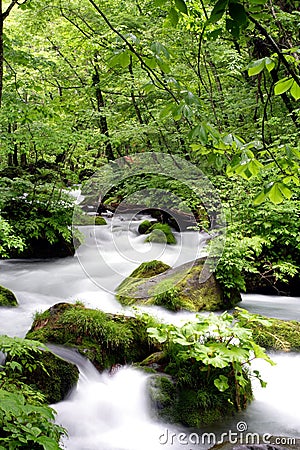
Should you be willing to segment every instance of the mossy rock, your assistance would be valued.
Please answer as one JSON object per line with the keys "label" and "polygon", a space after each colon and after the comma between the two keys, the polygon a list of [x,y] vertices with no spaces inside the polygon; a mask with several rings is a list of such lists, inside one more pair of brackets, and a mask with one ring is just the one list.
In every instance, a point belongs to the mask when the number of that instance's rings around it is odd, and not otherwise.
{"label": "mossy rock", "polygon": [[[195,311],[209,310],[210,311],[228,309],[237,304],[241,299],[240,295],[228,296],[223,293],[214,275],[209,273],[205,276],[209,269],[205,266],[206,258],[201,258],[192,263],[187,263],[173,269],[166,269],[162,262],[160,267],[157,261],[145,262],[117,287],[117,297],[122,304],[129,305],[136,303],[149,305],[154,304],[159,305],[174,311],[184,309]],[[161,272],[156,271],[157,275],[150,270],[147,276],[147,264],[151,267],[152,264],[162,268]],[[200,274],[204,275],[205,282],[200,282]]]}
{"label": "mossy rock", "polygon": [[139,267],[132,272],[126,279],[124,279],[117,289],[117,299],[122,303],[126,305],[134,304],[137,299],[131,297],[138,288],[139,285],[143,284],[145,280],[151,279],[155,279],[157,275],[158,275],[170,269],[170,266],[160,261],[156,260],[141,263]]}
{"label": "mossy rock", "polygon": [[146,234],[151,227],[152,225],[156,223],[156,221],[153,221],[145,220],[139,225],[138,230],[139,234]]}
{"label": "mossy rock", "polygon": [[30,372],[27,370],[23,370],[23,374],[25,383],[29,384],[44,394],[47,403],[56,403],[63,400],[76,385],[79,377],[79,371],[76,365],[73,364],[62,359],[49,351],[45,351],[39,356],[39,360],[43,365],[47,372],[47,373],[37,364],[36,369]]}
{"label": "mossy rock", "polygon": [[101,216],[96,216],[95,219],[95,225],[98,226],[103,225],[107,225],[107,223],[105,219],[106,218],[104,218]]}
{"label": "mossy rock", "polygon": [[257,344],[269,350],[296,351],[300,351],[300,323],[296,321],[286,321],[278,319],[267,319],[271,322],[271,326],[264,326],[260,324],[250,324],[254,339]]}
{"label": "mossy rock", "polygon": [[[235,382],[227,372],[228,378],[232,380],[230,387],[227,391],[221,392],[214,386],[213,381],[208,382],[207,371],[201,371],[201,363],[185,364],[179,369],[178,374],[158,373],[151,375],[148,382],[148,392],[153,413],[158,418],[171,423],[181,424],[191,427],[199,427],[217,422],[224,418],[236,413],[238,409],[246,407],[253,398],[250,379],[247,387],[246,392],[240,400],[240,404],[236,405],[236,389]],[[166,371],[172,371],[172,361],[170,365],[166,367]],[[216,378],[219,369],[214,369]],[[176,363],[176,367],[178,371],[178,366]]]}
{"label": "mossy rock", "polygon": [[4,287],[0,286],[0,306],[18,306],[18,302],[16,297],[14,293],[8,289]]}
{"label": "mossy rock", "polygon": [[149,227],[145,234],[149,234],[150,235],[146,238],[145,242],[164,243],[172,245],[176,244],[176,239],[174,235],[171,230],[170,226],[167,224],[155,223]]}
{"label": "mossy rock", "polygon": [[149,341],[147,330],[147,324],[140,318],[131,317],[120,315],[107,314],[99,310],[95,310],[87,308],[80,304],[73,305],[66,303],[60,303],[52,307],[43,313],[37,315],[31,328],[27,334],[27,338],[37,340],[45,343],[49,342],[61,345],[67,345],[76,348],[96,366],[99,371],[107,369],[116,364],[128,364],[141,361],[158,348]]}

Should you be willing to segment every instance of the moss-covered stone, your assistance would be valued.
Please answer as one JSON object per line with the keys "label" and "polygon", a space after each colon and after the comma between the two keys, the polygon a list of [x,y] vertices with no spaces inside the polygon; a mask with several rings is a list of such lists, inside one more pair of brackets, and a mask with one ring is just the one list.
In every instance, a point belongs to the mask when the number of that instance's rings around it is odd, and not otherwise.
{"label": "moss-covered stone", "polygon": [[[233,378],[228,374],[228,379],[232,381],[229,389],[221,393],[215,386],[213,382],[214,376],[207,377],[207,371],[202,369],[205,367],[200,363],[183,363],[182,367],[178,367],[178,363],[174,364],[170,360],[168,365],[165,367],[166,372],[172,372],[176,365],[177,374],[157,373],[149,377],[148,388],[149,395],[154,415],[158,418],[171,423],[179,423],[191,427],[199,427],[203,425],[214,423],[227,416],[233,415],[239,409],[245,408],[252,399],[252,392],[250,380],[243,396],[238,397],[239,404],[237,404],[237,397],[236,386]],[[218,370],[216,368],[214,375],[217,377]]]}
{"label": "moss-covered stone", "polygon": [[260,324],[250,324],[255,342],[261,346],[269,350],[296,351],[300,351],[300,323],[295,321],[286,321],[278,319],[267,319],[271,322],[271,326],[267,327]]}
{"label": "moss-covered stone", "polygon": [[153,224],[157,222],[153,221],[145,220],[139,225],[138,230],[139,234],[146,234]]}
{"label": "moss-covered stone", "polygon": [[53,306],[45,312],[36,316],[31,329],[27,334],[28,338],[44,342],[48,342],[65,345],[77,348],[79,352],[91,360],[100,371],[111,367],[116,364],[126,364],[141,361],[158,348],[149,341],[146,324],[142,319],[138,318],[119,315],[107,314],[99,310],[95,310],[87,308],[80,304],[73,305],[66,303],[62,303]]}
{"label": "moss-covered stone", "polygon": [[107,225],[107,221],[106,223],[105,217],[104,219],[102,216],[96,216],[95,219],[95,225],[99,226],[102,225]]}
{"label": "moss-covered stone", "polygon": [[[122,304],[130,305],[136,303],[160,305],[172,310],[176,310],[185,309],[193,311],[210,310],[210,311],[228,309],[235,305],[241,299],[240,295],[231,297],[225,296],[213,274],[204,275],[208,269],[205,265],[206,258],[201,258],[192,263],[186,263],[174,269],[164,269],[161,273],[157,271],[155,277],[152,271],[148,277],[147,274],[148,266],[144,263],[126,279],[123,281],[117,289],[117,297]],[[147,263],[150,268],[152,264],[159,266],[157,261]],[[206,281],[202,282],[200,278],[201,273]]]}
{"label": "moss-covered stone", "polygon": [[18,304],[18,302],[14,293],[8,289],[4,287],[0,286],[0,306],[17,306]]}
{"label": "moss-covered stone", "polygon": [[145,234],[149,234],[145,241],[146,242],[166,243],[171,245],[176,244],[176,239],[174,235],[171,230],[170,226],[166,224],[156,223],[155,223],[149,227]]}
{"label": "moss-covered stone", "polygon": [[37,365],[35,370],[29,372],[28,370],[24,369],[22,374],[24,378],[25,383],[29,384],[44,394],[47,403],[55,403],[63,400],[76,385],[79,377],[79,371],[76,365],[73,364],[64,360],[50,352],[46,351],[39,356],[39,360],[43,365],[47,372],[42,369],[40,365]]}

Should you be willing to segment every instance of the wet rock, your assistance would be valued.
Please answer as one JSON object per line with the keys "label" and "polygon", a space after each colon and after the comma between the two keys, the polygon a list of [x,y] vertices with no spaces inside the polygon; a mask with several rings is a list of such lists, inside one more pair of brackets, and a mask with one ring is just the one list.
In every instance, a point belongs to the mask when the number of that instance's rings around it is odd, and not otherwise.
{"label": "wet rock", "polygon": [[17,306],[18,304],[17,298],[16,297],[14,293],[8,289],[4,287],[0,286],[0,306]]}
{"label": "wet rock", "polygon": [[40,364],[41,362],[46,370],[46,373],[38,364],[34,370],[30,371],[24,369],[22,374],[26,383],[33,386],[45,395],[46,403],[55,403],[63,400],[76,385],[79,377],[79,371],[76,365],[73,364],[64,360],[50,352],[45,351],[38,357]]}
{"label": "wet rock", "polygon": [[[161,266],[155,261],[144,263],[119,285],[117,289],[117,297],[122,304],[131,305],[135,303],[151,305],[152,304],[158,305],[174,311],[184,309],[195,311],[207,310],[211,311],[228,309],[241,300],[240,294],[230,297],[224,295],[218,282],[213,274],[206,274],[209,276],[204,276],[205,281],[201,282],[200,275],[209,270],[205,265],[206,258],[200,258],[193,263],[187,263],[173,269],[167,267],[160,262]],[[159,272],[152,271],[152,267],[159,267]]]}
{"label": "wet rock", "polygon": [[93,363],[100,372],[119,364],[123,365],[141,361],[154,352],[158,350],[157,346],[149,342],[148,334],[146,330],[148,325],[140,318],[131,317],[114,314],[108,314],[101,311],[86,308],[81,304],[76,304],[60,303],[53,306],[44,312],[37,315],[33,324],[26,336],[27,338],[37,340],[44,343],[51,343],[61,345],[67,345],[76,349]]}

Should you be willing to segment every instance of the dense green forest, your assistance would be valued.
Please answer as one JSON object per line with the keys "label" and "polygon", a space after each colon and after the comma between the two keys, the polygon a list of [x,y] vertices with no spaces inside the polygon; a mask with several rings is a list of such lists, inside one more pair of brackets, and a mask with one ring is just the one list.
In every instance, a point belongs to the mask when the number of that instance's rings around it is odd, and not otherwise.
{"label": "dense green forest", "polygon": [[[299,167],[299,107],[297,101],[300,97],[299,66],[299,2],[231,1],[206,2],[157,0],[153,2],[73,2],[27,0],[22,2],[3,2],[0,33],[1,165],[1,253],[2,257],[35,254],[34,243],[38,239],[58,245],[53,255],[70,252],[71,233],[69,227],[73,213],[65,205],[70,201],[64,194],[64,188],[80,182],[109,161],[135,153],[150,151],[178,155],[200,168],[212,181],[228,211],[228,244],[224,255],[226,268],[228,259],[239,288],[245,288],[240,272],[258,272],[265,281],[281,291],[280,280],[289,280],[295,276],[299,265],[298,201]],[[159,185],[160,181],[148,179],[148,186]],[[200,206],[190,201],[194,210]],[[228,274],[226,283],[233,282]],[[121,197],[127,194],[123,186]]]}
{"label": "dense green forest", "polygon": [[[60,0],[0,0],[0,258],[60,257],[74,254],[72,223],[75,204],[67,191],[85,183],[93,174],[114,161],[126,157],[129,165],[131,155],[148,152],[163,153],[181,158],[203,172],[210,181],[222,202],[226,217],[226,240],[224,250],[216,270],[216,277],[225,291],[254,292],[299,296],[300,236],[299,230],[300,90],[300,2],[296,0],[118,0],[74,0],[67,2]],[[13,404],[19,421],[13,448],[58,449],[57,441],[64,430],[51,424],[52,413],[37,394],[25,389],[21,399],[16,393],[23,381],[21,375],[14,382],[12,373],[24,370],[18,362],[11,362],[0,376],[0,422]],[[203,213],[203,202],[179,180],[170,180],[161,175],[148,174],[145,166],[145,173],[115,187],[103,201],[108,207],[144,188],[163,187],[185,201],[195,216],[199,229],[209,231],[211,225]],[[28,415],[39,415],[22,445],[22,415],[26,401]],[[19,356],[21,343],[7,340],[0,347],[13,357]],[[39,353],[39,347],[28,341],[21,351]],[[44,439],[33,435],[40,423],[46,429]],[[247,359],[255,344],[248,344],[248,334],[245,339],[248,354],[240,355],[240,360]],[[220,375],[216,385],[225,390],[227,381]],[[8,419],[7,433],[13,432]],[[16,387],[7,388],[7,379]],[[152,328],[152,338],[159,333]]]}

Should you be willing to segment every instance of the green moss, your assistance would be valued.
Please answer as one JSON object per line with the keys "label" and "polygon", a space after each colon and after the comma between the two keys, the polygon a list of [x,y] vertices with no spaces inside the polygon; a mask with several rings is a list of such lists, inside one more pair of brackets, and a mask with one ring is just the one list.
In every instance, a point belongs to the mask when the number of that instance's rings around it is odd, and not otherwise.
{"label": "green moss", "polygon": [[156,260],[151,260],[153,261],[143,263],[136,269],[118,286],[117,291],[117,299],[123,304],[129,305],[136,302],[136,298],[134,298],[134,294],[137,287],[147,279],[151,278],[166,271],[166,270],[170,269],[170,266],[160,261]]}
{"label": "green moss", "polygon": [[101,216],[97,216],[96,215],[94,224],[98,226],[103,225],[107,225],[107,223],[105,219]]}
{"label": "green moss", "polygon": [[[218,391],[214,385],[213,380],[217,375],[219,369],[215,369],[216,373],[208,377],[206,371],[201,371],[201,364],[184,364],[180,369],[171,363],[167,369],[172,372],[172,365],[177,374],[173,373],[172,376],[164,374],[156,374],[150,377],[148,388],[151,402],[157,417],[165,421],[173,423],[179,423],[191,427],[200,427],[205,424],[211,424],[225,417],[233,414],[237,411],[235,383],[233,379],[230,387],[227,391],[223,392]],[[252,398],[250,381],[246,392],[243,396],[240,407],[244,408]]]}
{"label": "green moss", "polygon": [[172,244],[176,244],[176,239],[171,230],[170,226],[166,224],[156,223],[155,223],[145,232],[150,235],[146,238],[145,242],[151,242]]}
{"label": "green moss", "polygon": [[[160,305],[168,309],[175,311],[181,309],[186,309],[192,311],[199,311],[206,310],[211,311],[228,309],[235,305],[241,299],[240,296],[231,299],[224,295],[218,283],[213,274],[208,273],[205,281],[203,282],[199,279],[201,274],[205,276],[205,271],[209,270],[205,265],[205,258],[199,258],[191,267],[191,263],[187,263],[179,267],[166,271],[164,266],[160,267],[163,269],[159,273],[160,266],[155,267],[159,262],[155,261],[148,263],[144,263],[126,279],[120,285],[117,290],[117,297],[121,303],[129,305],[136,303],[141,303],[149,305],[153,304]],[[146,279],[157,273],[158,275],[155,279],[151,280]],[[153,263],[154,271],[150,270]]]}
{"label": "green moss", "polygon": [[153,221],[145,220],[139,225],[138,230],[139,234],[146,234],[151,227],[154,223]]}
{"label": "green moss", "polygon": [[288,351],[300,351],[300,323],[295,321],[286,321],[278,319],[270,319],[271,323],[271,327],[267,327],[259,324],[250,324],[253,333],[253,337],[256,343],[265,348],[268,349]]}
{"label": "green moss", "polygon": [[118,315],[107,314],[101,311],[89,309],[79,304],[72,305],[64,303],[50,308],[46,313],[37,315],[32,327],[26,337],[43,342],[48,342],[75,347],[85,356],[91,360],[100,371],[110,367],[114,364],[124,364],[141,361],[147,356],[153,352],[155,348],[149,341],[147,331],[147,325],[141,318],[137,318]]}
{"label": "green moss", "polygon": [[17,306],[18,304],[18,302],[13,292],[8,289],[4,287],[0,286],[0,306]]}
{"label": "green moss", "polygon": [[63,400],[77,383],[79,376],[78,368],[74,365],[64,360],[50,352],[43,352],[38,358],[43,365],[47,372],[42,369],[40,365],[37,365],[34,371],[23,370],[23,376],[25,382],[41,392],[45,395],[45,399],[47,403],[55,403]]}

